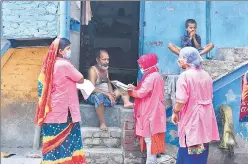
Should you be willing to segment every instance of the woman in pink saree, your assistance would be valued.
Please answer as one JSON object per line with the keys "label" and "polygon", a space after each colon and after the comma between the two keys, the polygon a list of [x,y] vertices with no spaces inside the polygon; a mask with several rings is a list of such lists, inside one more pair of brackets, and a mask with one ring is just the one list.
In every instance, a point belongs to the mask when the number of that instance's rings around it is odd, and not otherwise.
{"label": "woman in pink saree", "polygon": [[172,118],[172,122],[178,125],[178,132],[180,148],[179,148],[177,160],[177,164],[206,164],[207,162],[209,150],[209,144],[211,141],[215,141],[219,140],[219,134],[216,119],[212,102],[213,95],[212,80],[208,73],[201,68],[202,63],[202,59],[196,49],[192,47],[184,47],[180,52],[179,58],[179,62],[180,66],[186,68],[186,71],[181,74],[177,82],[176,99],[176,104],[173,110]]}

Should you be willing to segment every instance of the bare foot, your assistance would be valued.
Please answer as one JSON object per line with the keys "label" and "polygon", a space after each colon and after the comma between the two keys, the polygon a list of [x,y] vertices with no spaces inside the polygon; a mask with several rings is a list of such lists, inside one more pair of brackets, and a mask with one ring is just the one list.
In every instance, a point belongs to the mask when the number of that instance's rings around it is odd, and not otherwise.
{"label": "bare foot", "polygon": [[102,123],[100,126],[100,130],[105,131],[109,130],[108,129],[105,123]]}
{"label": "bare foot", "polygon": [[134,104],[130,102],[125,104],[124,103],[124,108],[132,109],[134,106]]}

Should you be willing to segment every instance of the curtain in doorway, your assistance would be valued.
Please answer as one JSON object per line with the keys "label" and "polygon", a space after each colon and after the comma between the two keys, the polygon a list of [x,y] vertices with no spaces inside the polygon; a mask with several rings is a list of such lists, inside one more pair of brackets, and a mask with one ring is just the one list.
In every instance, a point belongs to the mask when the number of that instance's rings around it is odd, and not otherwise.
{"label": "curtain in doorway", "polygon": [[89,22],[92,18],[92,14],[90,2],[92,1],[81,1],[82,5],[82,11],[81,9],[82,13],[82,25],[88,25]]}

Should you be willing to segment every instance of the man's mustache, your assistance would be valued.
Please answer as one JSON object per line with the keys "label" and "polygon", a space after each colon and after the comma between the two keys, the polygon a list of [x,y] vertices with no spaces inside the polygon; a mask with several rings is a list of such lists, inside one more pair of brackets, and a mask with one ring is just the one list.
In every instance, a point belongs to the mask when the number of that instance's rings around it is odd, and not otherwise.
{"label": "man's mustache", "polygon": [[101,66],[108,67],[110,65],[108,64],[102,64],[100,63]]}

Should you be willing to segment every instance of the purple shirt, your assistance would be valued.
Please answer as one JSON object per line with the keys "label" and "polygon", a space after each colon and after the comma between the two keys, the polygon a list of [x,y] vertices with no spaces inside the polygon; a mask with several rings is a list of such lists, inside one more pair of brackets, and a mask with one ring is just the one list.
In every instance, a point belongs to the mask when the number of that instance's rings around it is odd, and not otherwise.
{"label": "purple shirt", "polygon": [[[181,46],[182,48],[187,47],[192,47],[196,48],[195,44],[194,43],[193,39],[191,40],[190,41],[190,36],[187,34],[185,34],[185,35],[181,37]],[[195,34],[196,40],[200,46],[201,48],[201,37],[200,36],[196,34],[196,36]]]}

